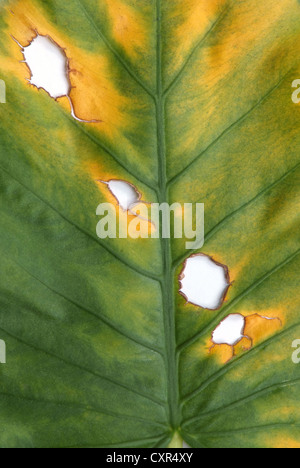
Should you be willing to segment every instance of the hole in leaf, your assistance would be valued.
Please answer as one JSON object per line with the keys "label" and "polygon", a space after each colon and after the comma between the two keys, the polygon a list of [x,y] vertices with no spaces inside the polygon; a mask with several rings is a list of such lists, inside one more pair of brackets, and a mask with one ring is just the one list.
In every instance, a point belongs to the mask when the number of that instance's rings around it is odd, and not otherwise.
{"label": "hole in leaf", "polygon": [[99,180],[99,182],[106,184],[109,190],[116,200],[119,206],[125,211],[129,211],[135,205],[141,201],[141,193],[131,184],[125,181],[121,180],[116,180],[112,179],[107,182]]}
{"label": "hole in leaf", "polygon": [[282,326],[282,322],[280,318],[263,316],[258,314],[253,314],[246,317],[240,314],[230,314],[223,320],[219,324],[212,333],[211,340],[212,345],[209,350],[210,354],[217,347],[221,349],[220,354],[224,362],[229,362],[236,354],[237,346],[241,345],[242,350],[248,350],[252,348],[256,341],[260,340],[277,331],[278,328]]}
{"label": "hole in leaf", "polygon": [[52,98],[56,99],[63,96],[68,96],[71,90],[71,85],[68,76],[68,60],[63,50],[48,37],[37,35],[27,47],[24,47],[23,52],[24,58],[31,71],[31,76],[30,83],[38,88],[42,88],[47,91]]}
{"label": "hole in leaf", "polygon": [[180,287],[180,293],[187,301],[187,302],[205,309],[216,310],[221,307],[225,299],[228,290],[231,285],[230,281],[228,267],[217,262],[207,255],[201,254],[196,254],[188,258],[185,262],[184,267],[179,277]]}
{"label": "hole in leaf", "polygon": [[222,321],[214,331],[212,335],[212,340],[214,344],[227,344],[233,346],[237,344],[244,336],[245,320],[244,316],[237,314],[231,314]]}
{"label": "hole in leaf", "polygon": [[63,97],[67,97],[69,101],[73,118],[81,122],[88,123],[93,123],[100,122],[95,120],[89,121],[81,119],[76,116],[73,104],[70,95],[72,88],[69,76],[70,71],[69,66],[69,61],[64,49],[59,46],[50,36],[44,36],[37,33],[28,46],[22,46],[14,37],[13,39],[18,44],[22,51],[24,58],[23,63],[25,63],[29,69],[32,77],[26,81],[38,89],[43,89],[48,93],[50,97],[56,100]]}
{"label": "hole in leaf", "polygon": [[[154,225],[149,218],[148,208],[144,209],[146,205],[151,205],[150,203],[142,200],[142,194],[138,191],[136,187],[130,183],[123,180],[112,179],[108,181],[99,180],[97,181],[106,185],[113,196],[122,210],[139,219],[146,222],[151,224],[151,229],[155,229]],[[141,216],[141,212],[145,214]]]}

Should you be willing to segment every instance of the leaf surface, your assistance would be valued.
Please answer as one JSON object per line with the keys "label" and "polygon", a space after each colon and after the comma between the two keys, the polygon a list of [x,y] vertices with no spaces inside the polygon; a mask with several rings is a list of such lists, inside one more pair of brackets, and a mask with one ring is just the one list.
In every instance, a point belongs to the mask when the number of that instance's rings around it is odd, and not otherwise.
{"label": "leaf surface", "polygon": [[[299,337],[299,191],[300,107],[292,102],[292,82],[299,77],[300,3],[296,0],[208,0],[6,0],[1,2],[0,77],[6,82],[7,104],[0,104],[1,253],[0,316],[0,337],[7,344],[7,365],[0,365],[0,447],[166,447],[176,432],[193,447],[300,447],[299,369],[291,360],[293,341]],[[185,239],[98,239],[96,233],[96,208],[100,203],[117,201],[97,180],[124,180],[134,185],[147,202],[205,203],[206,242],[201,252],[228,267],[232,284],[223,307],[216,312],[187,304],[180,294],[178,280],[185,259],[194,252],[185,250]],[[72,101],[77,115],[84,120],[98,120],[90,125],[73,120],[66,96],[55,102],[48,94],[27,84],[30,74],[15,39],[25,47],[36,32],[50,36],[65,52],[69,60]],[[249,318],[247,325],[254,346],[246,351],[240,342],[234,359],[228,360],[228,349],[221,346],[209,353],[212,333],[228,314],[240,314]],[[280,322],[266,323],[261,317],[277,317]]]}

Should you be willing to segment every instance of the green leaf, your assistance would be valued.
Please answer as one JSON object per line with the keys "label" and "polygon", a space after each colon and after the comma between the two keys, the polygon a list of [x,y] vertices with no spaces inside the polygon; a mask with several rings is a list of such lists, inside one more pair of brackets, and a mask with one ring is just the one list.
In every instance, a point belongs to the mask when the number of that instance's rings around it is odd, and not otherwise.
{"label": "green leaf", "polygon": [[[0,338],[6,342],[7,364],[0,364],[0,447],[164,447],[178,443],[180,437],[193,447],[300,447],[299,367],[292,362],[292,343],[299,338],[299,193],[300,107],[292,101],[292,82],[299,77],[300,6],[298,0],[209,0],[7,0],[1,2],[0,77],[6,84],[7,104],[0,104],[0,127],[1,231]],[[96,234],[98,204],[115,200],[97,180],[119,179],[131,182],[148,202],[205,203],[205,245],[200,251],[228,268],[232,284],[225,304],[217,311],[205,310],[184,301],[177,284],[184,262],[193,252],[185,250],[185,239],[99,239]],[[77,117],[99,121],[89,124],[73,120],[67,96],[55,101],[45,92],[28,85],[29,72],[15,39],[24,46],[30,43],[35,31],[48,36],[64,49],[70,65],[71,97]],[[225,344],[210,351],[212,332],[228,314],[243,314],[253,346],[246,351],[239,342],[233,360]],[[279,319],[268,323],[263,317]]]}

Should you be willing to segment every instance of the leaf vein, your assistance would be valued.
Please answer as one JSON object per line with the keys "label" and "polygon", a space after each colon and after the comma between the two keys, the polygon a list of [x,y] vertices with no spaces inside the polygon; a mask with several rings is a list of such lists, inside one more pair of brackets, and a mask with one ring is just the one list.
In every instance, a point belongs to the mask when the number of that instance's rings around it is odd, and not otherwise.
{"label": "leaf vein", "polygon": [[164,95],[167,96],[176,85],[177,83],[181,78],[188,65],[192,59],[197,50],[202,46],[207,39],[220,23],[226,15],[230,8],[226,6],[219,16],[206,33],[196,44],[189,55],[184,64],[178,73],[171,82],[164,92]]}
{"label": "leaf vein", "polygon": [[244,121],[272,95],[272,93],[276,91],[280,86],[292,70],[289,70],[280,80],[277,84],[270,89],[255,105],[244,114],[240,117],[228,127],[216,138],[197,156],[183,169],[180,171],[168,181],[168,184],[171,185],[173,184],[183,175],[196,163],[214,146],[215,146],[218,141],[229,134],[234,128]]}
{"label": "leaf vein", "polygon": [[295,330],[295,326],[296,327],[300,326],[300,322],[286,329],[281,332],[277,333],[273,336],[254,347],[244,354],[234,359],[213,375],[200,385],[197,389],[183,397],[182,404],[184,406],[187,402],[196,397],[210,385],[221,377],[231,369],[248,359],[258,352],[263,348],[271,344],[276,340],[277,340],[281,337],[286,335]]}
{"label": "leaf vein", "polygon": [[12,261],[17,265],[31,277],[53,293],[61,297],[66,301],[72,304],[78,308],[91,315],[99,320],[114,331],[129,340],[132,341],[138,345],[143,347],[157,354],[162,355],[162,351],[154,348],[148,344],[139,340],[136,336],[132,335],[126,330],[122,330],[114,323],[101,313],[101,315],[91,310],[85,306],[74,300],[70,298],[64,294],[56,290],[31,273],[23,266],[14,260]]}
{"label": "leaf vein", "polygon": [[221,311],[204,329],[197,333],[191,338],[183,343],[178,347],[178,352],[181,353],[185,349],[190,346],[202,336],[204,335],[218,324],[223,316],[230,310],[234,307],[245,297],[268,279],[274,274],[278,272],[282,268],[291,262],[300,253],[300,249],[299,249],[278,265],[273,268],[267,273],[262,277],[253,283],[248,287],[238,296]]}
{"label": "leaf vein", "polygon": [[99,36],[103,41],[111,52],[112,52],[114,56],[127,72],[142,89],[153,99],[154,97],[153,93],[147,86],[138,76],[134,70],[132,70],[131,66],[124,60],[115,48],[100,29],[95,22],[91,14],[90,14],[81,0],[77,0],[77,1],[85,15],[88,20],[95,30]]}
{"label": "leaf vein", "polygon": [[18,395],[4,392],[0,392],[2,396],[28,402],[37,403],[42,403],[42,404],[59,406],[68,408],[72,408],[85,411],[113,417],[118,419],[122,418],[130,420],[143,422],[155,425],[166,428],[164,424],[135,416],[117,413],[103,409],[99,409],[93,406],[87,406],[69,402],[63,401],[59,401],[28,397],[23,395]]}
{"label": "leaf vein", "polygon": [[134,264],[123,258],[118,254],[110,247],[106,244],[100,239],[96,239],[91,233],[78,225],[69,219],[55,208],[55,207],[38,195],[31,189],[22,182],[15,177],[10,174],[7,170],[0,166],[0,169],[7,174],[13,179],[20,185],[33,194],[34,196],[60,216],[63,219],[68,223],[80,231],[81,233],[90,238],[95,242],[101,247],[109,253],[117,260],[125,266],[132,270],[136,273],[147,278],[160,283],[161,279],[160,276],[149,273],[151,272],[146,271]]}
{"label": "leaf vein", "polygon": [[[241,211],[248,207],[263,195],[281,183],[299,168],[300,163],[298,163],[273,183],[264,188],[250,200],[229,214],[214,226],[205,236],[205,242],[207,242],[222,228],[223,224],[228,221]],[[173,265],[177,268],[182,261],[186,258],[186,253],[176,259]],[[192,250],[193,253],[197,252],[200,249],[195,249],[197,250]]]}
{"label": "leaf vein", "polygon": [[41,352],[69,366],[74,367],[80,370],[97,378],[107,382],[121,388],[126,391],[137,395],[165,409],[166,402],[157,399],[151,395],[146,394],[128,386],[125,384],[110,378],[102,375],[97,372],[75,363],[67,360],[59,356],[54,353],[45,350],[24,340],[16,335],[0,326],[0,329],[8,335],[19,342],[39,352]]}
{"label": "leaf vein", "polygon": [[214,410],[208,411],[197,416],[193,418],[183,421],[182,426],[184,426],[192,424],[200,419],[213,415],[219,415],[219,414],[227,411],[239,406],[247,403],[267,394],[272,392],[274,390],[291,386],[293,386],[300,383],[300,378],[292,380],[281,382],[264,388],[237,400],[223,407],[218,408]]}

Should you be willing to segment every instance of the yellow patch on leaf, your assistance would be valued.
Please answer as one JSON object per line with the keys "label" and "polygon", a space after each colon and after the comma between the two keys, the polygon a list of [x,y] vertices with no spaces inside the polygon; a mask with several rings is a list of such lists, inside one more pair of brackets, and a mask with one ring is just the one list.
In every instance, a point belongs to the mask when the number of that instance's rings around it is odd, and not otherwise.
{"label": "yellow patch on leaf", "polygon": [[183,64],[193,48],[197,43],[200,40],[204,37],[206,32],[211,28],[219,15],[226,4],[226,0],[175,0],[173,5],[169,14],[169,21],[175,21],[180,18],[180,25],[176,28],[174,28],[174,34],[173,38],[174,42],[174,53],[170,72],[180,68]]}
{"label": "yellow patch on leaf", "polygon": [[105,0],[100,3],[105,3],[110,21],[112,31],[112,35],[116,43],[120,45],[131,59],[137,59],[147,48],[147,42],[149,30],[149,21],[146,22],[143,16],[125,2],[121,0]]}
{"label": "yellow patch on leaf", "polygon": [[[15,4],[12,12],[6,9],[8,27],[5,32],[7,36],[7,43],[10,50],[10,58],[4,57],[0,58],[0,67],[10,71],[27,85],[25,79],[30,77],[30,73],[26,64],[20,62],[23,58],[20,48],[13,40],[12,36],[23,46],[27,46],[37,34],[48,36],[60,46],[65,52],[69,61],[70,77],[72,88],[70,96],[74,105],[75,113],[80,119],[101,121],[90,125],[110,139],[117,138],[126,127],[128,118],[127,109],[133,106],[133,101],[124,96],[114,87],[113,71],[109,58],[105,55],[105,51],[94,53],[76,47],[65,33],[57,29],[55,24],[49,21],[40,8],[36,8],[31,0],[22,0]],[[59,100],[66,110],[70,111],[68,99],[64,98]]]}
{"label": "yellow patch on leaf", "polygon": [[209,354],[214,354],[217,356],[220,363],[225,364],[230,361],[235,356],[237,356],[246,351],[248,351],[254,346],[274,335],[278,330],[282,328],[283,323],[282,318],[282,314],[278,311],[278,316],[270,315],[264,315],[256,313],[249,313],[249,315],[241,314],[244,318],[244,328],[241,332],[241,338],[233,345],[226,344],[226,340],[224,336],[224,343],[220,344],[213,342],[213,336],[206,346],[209,350]]}
{"label": "yellow patch on leaf", "polygon": [[[234,351],[232,346],[225,344],[221,344],[223,345],[218,345],[210,348],[210,354],[216,357],[219,363],[224,364],[230,361],[233,357],[233,353]],[[211,347],[211,343],[210,341],[210,345]]]}
{"label": "yellow patch on leaf", "polygon": [[[285,0],[275,3],[270,0],[266,0],[270,7],[268,18],[265,17],[266,2],[257,2],[257,7],[254,15],[249,15],[250,9],[246,3],[237,4],[233,6],[236,10],[236,15],[230,15],[230,23],[225,21],[222,27],[222,38],[218,44],[211,47],[205,51],[204,56],[208,66],[206,70],[205,81],[209,87],[217,87],[220,81],[239,66],[244,57],[240,50],[252,50],[257,42],[261,41],[262,37],[266,36],[268,31],[281,21],[290,5],[290,0]],[[203,75],[199,75],[199,84],[203,85]],[[245,23],[252,24],[252,27],[245,28]],[[218,98],[218,93],[215,97]]]}
{"label": "yellow patch on leaf", "polygon": [[[105,187],[104,185],[98,183],[98,180],[106,180],[104,181],[112,180],[118,178],[118,174],[117,176],[115,172],[113,172],[108,168],[108,164],[106,163],[104,158],[102,158],[102,162],[101,166],[98,162],[92,161],[85,162],[83,165],[83,170],[86,171],[94,182],[98,189],[103,193],[104,193]],[[111,197],[114,198],[112,195],[111,193]]]}
{"label": "yellow patch on leaf", "polygon": [[278,317],[269,316],[267,313],[265,316],[266,318],[258,314],[254,314],[245,318],[245,327],[244,334],[250,337],[253,341],[253,345],[254,345],[268,338],[278,331],[282,326],[282,320]]}
{"label": "yellow patch on leaf", "polygon": [[268,440],[267,446],[270,448],[287,449],[291,449],[300,448],[300,442],[290,437],[278,436]]}
{"label": "yellow patch on leaf", "polygon": [[[255,2],[255,15],[252,7],[246,2],[233,2],[228,12],[228,21],[226,17],[226,2],[192,0],[193,14],[189,15],[185,23],[179,25],[176,32],[177,42],[172,49],[172,59],[169,68],[173,79],[175,74],[173,67],[179,72],[193,53],[193,59],[180,78],[179,88],[177,87],[177,94],[174,98],[170,112],[176,112],[177,118],[182,123],[184,129],[174,141],[174,152],[177,156],[187,152],[192,154],[205,149],[204,141],[209,134],[204,127],[204,135],[199,134],[199,123],[205,113],[205,122],[214,121],[214,128],[219,129],[217,133],[208,138],[207,145],[224,131],[224,114],[215,110],[222,108],[222,103],[229,97],[230,91],[225,95],[226,85],[229,79],[233,80],[234,70],[242,70],[248,66],[246,57],[259,53],[259,46],[262,39],[272,37],[270,31],[276,29],[281,31],[284,26],[284,21],[292,12],[290,0],[275,3],[271,0],[267,0],[263,2]],[[268,72],[271,66],[280,61],[284,63],[287,50],[293,50],[293,43],[300,39],[295,33],[282,38],[282,44],[280,48],[274,40],[268,44],[269,48],[268,56],[261,56],[262,70]],[[186,2],[180,1],[177,15],[184,15],[184,11]],[[189,106],[188,114],[186,107],[179,105],[181,100],[180,96],[184,96],[184,100]],[[203,96],[210,96],[209,105],[203,100]],[[185,39],[194,34],[198,38],[193,40]],[[193,21],[201,25],[192,29]],[[208,34],[215,23],[214,34]],[[243,83],[236,83],[236,86],[243,86]],[[229,14],[231,8],[235,13]],[[264,15],[268,8],[268,16]],[[294,47],[296,60],[296,50]]]}

